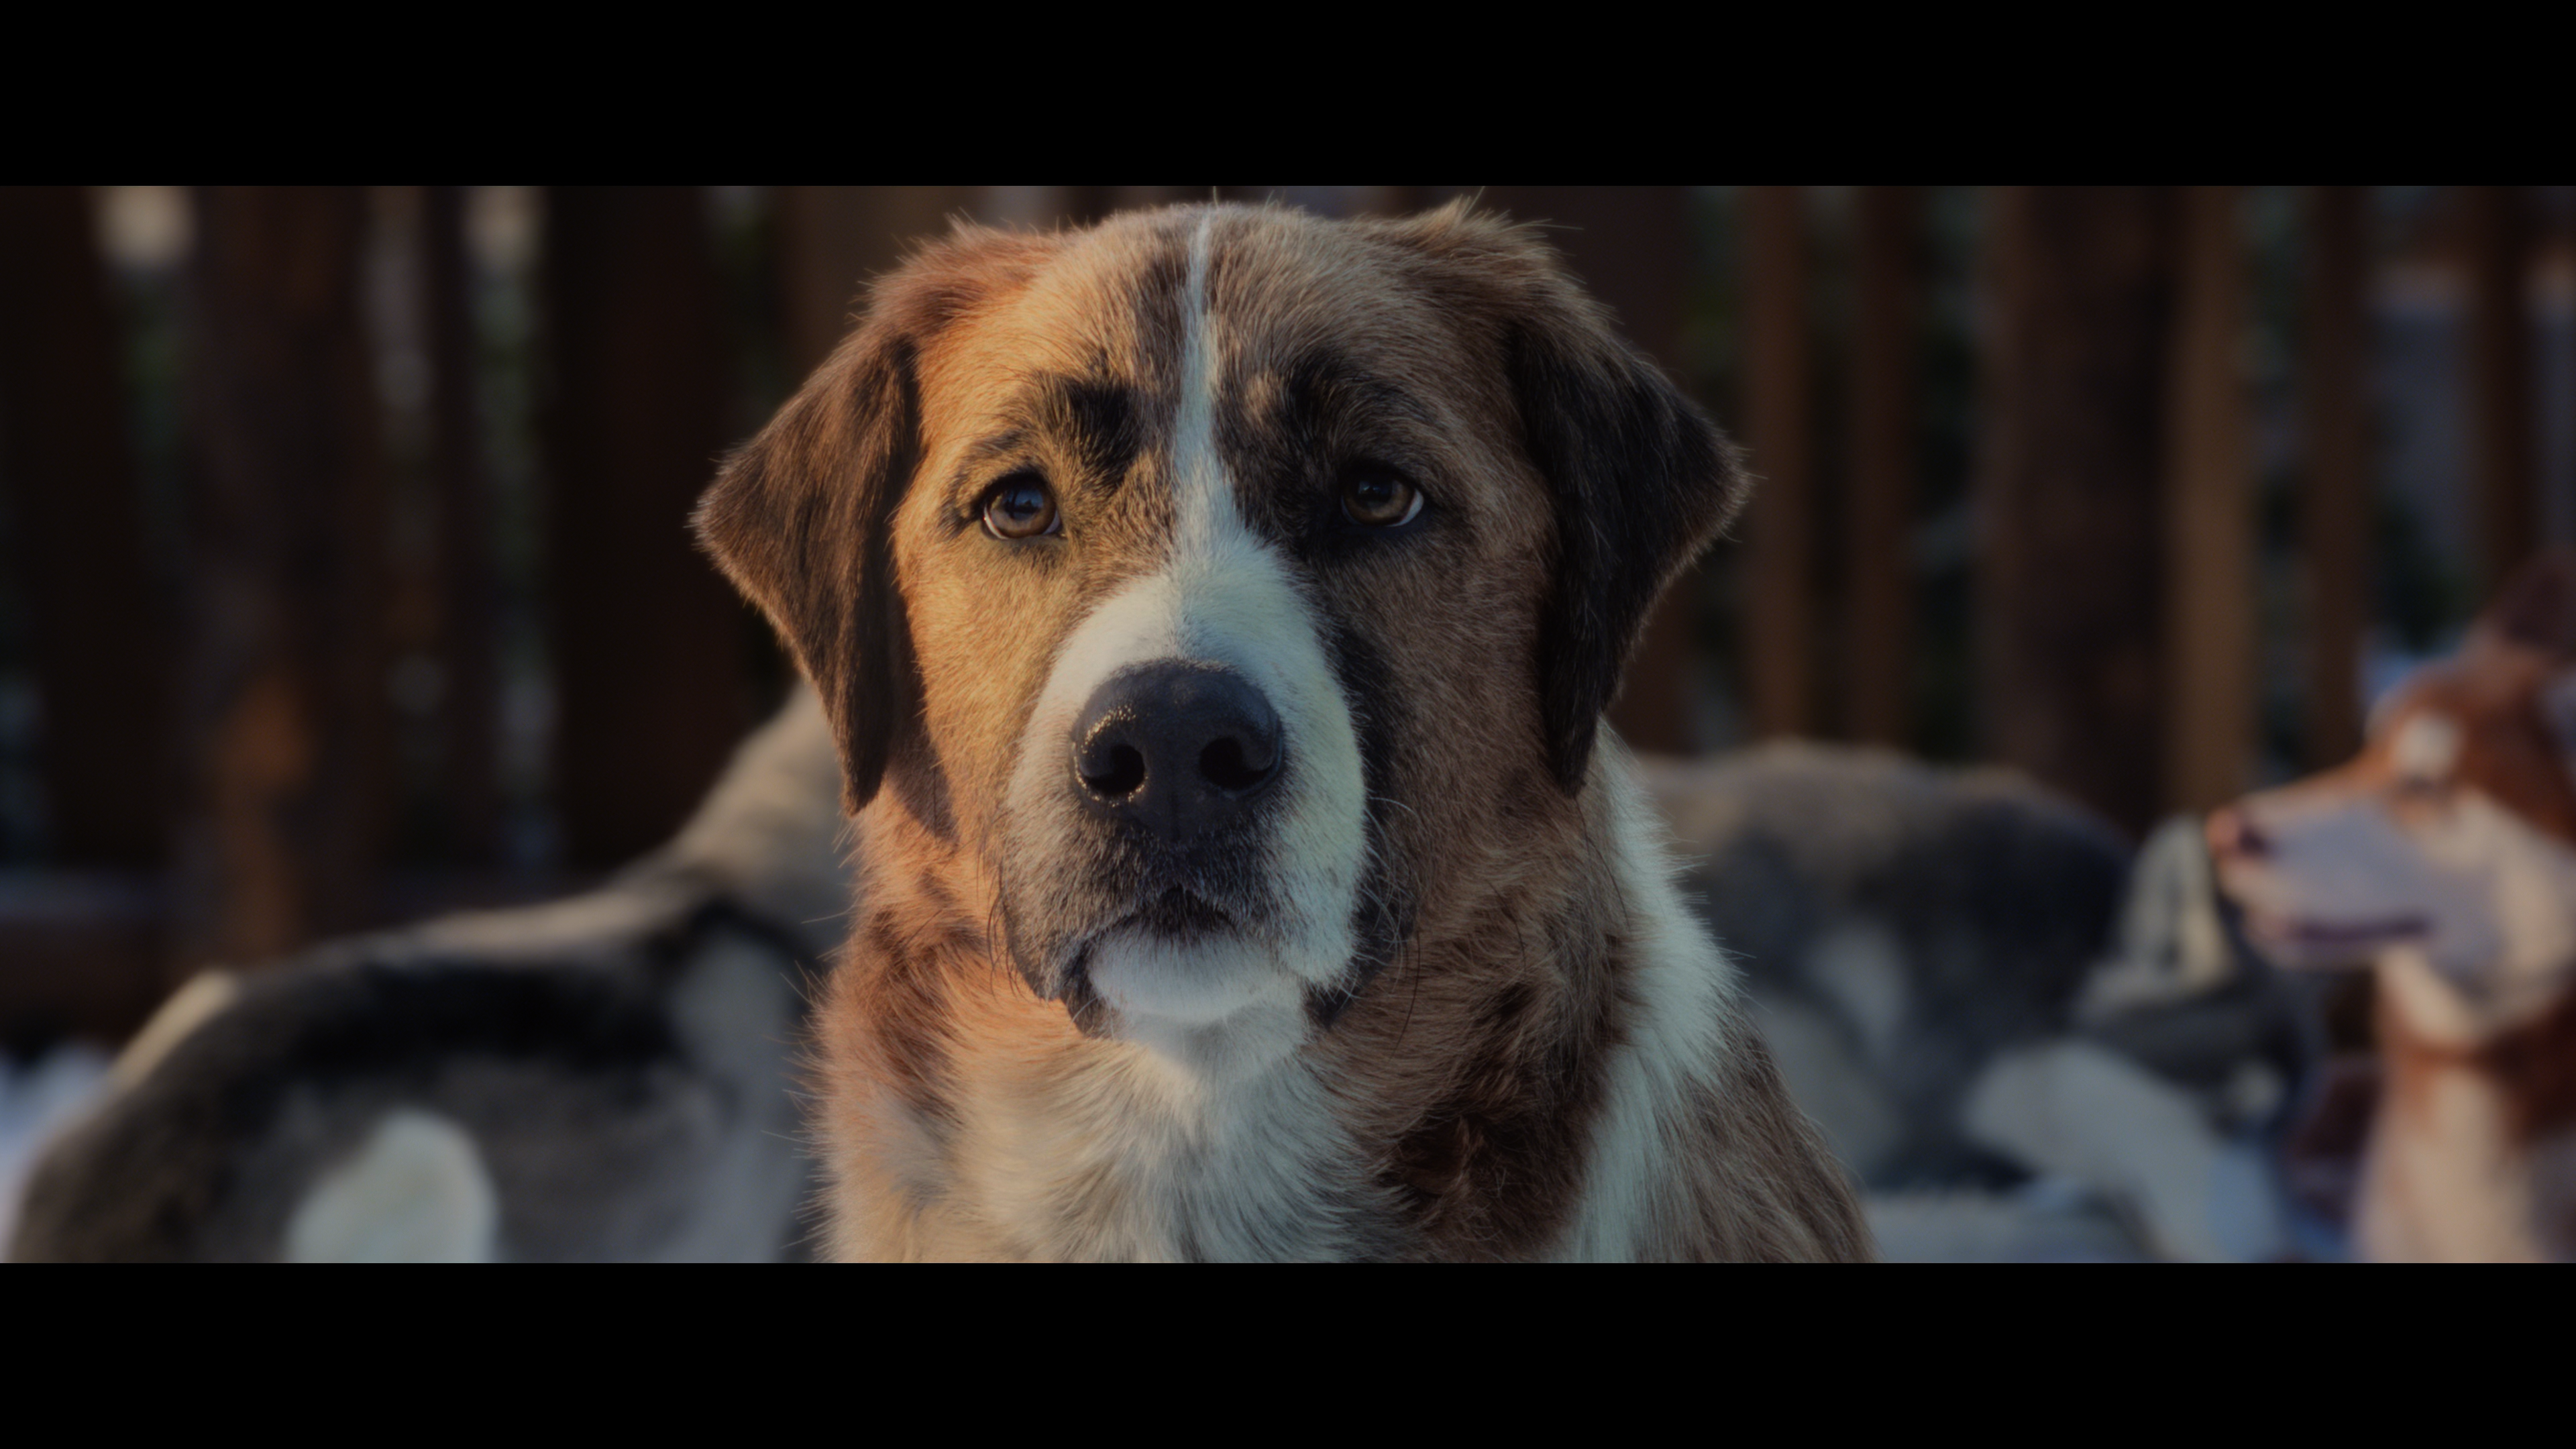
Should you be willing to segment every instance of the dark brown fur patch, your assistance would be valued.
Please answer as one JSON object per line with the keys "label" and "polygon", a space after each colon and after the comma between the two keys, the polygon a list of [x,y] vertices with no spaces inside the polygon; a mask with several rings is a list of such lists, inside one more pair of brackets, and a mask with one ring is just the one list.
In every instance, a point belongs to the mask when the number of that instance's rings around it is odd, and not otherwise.
{"label": "dark brown fur patch", "polygon": [[1585,1146],[1597,1120],[1608,1054],[1620,1041],[1615,985],[1607,968],[1616,954],[1615,942],[1578,938],[1589,923],[1503,921],[1456,948],[1519,957],[1532,973],[1502,985],[1472,1007],[1458,1034],[1466,1049],[1445,1089],[1396,1140],[1386,1173],[1425,1240],[1440,1256],[1510,1258],[1540,1252],[1564,1231],[1583,1186]]}
{"label": "dark brown fur patch", "polygon": [[2504,1087],[2514,1115],[2511,1128],[2517,1140],[2527,1144],[2576,1128],[2576,990],[2565,994],[2537,1019],[2516,1027],[2481,1046],[2477,1063]]}
{"label": "dark brown fur patch", "polygon": [[2471,1045],[2455,1047],[2430,1041],[2418,1034],[2384,991],[2379,998],[2376,1027],[2389,1063],[2390,1094],[2421,1109],[2441,1071],[2469,1070],[2485,1078],[2499,1088],[2510,1115],[2508,1130],[2516,1143],[2525,1146],[2576,1128],[2576,991],[2565,992],[2537,1014]]}

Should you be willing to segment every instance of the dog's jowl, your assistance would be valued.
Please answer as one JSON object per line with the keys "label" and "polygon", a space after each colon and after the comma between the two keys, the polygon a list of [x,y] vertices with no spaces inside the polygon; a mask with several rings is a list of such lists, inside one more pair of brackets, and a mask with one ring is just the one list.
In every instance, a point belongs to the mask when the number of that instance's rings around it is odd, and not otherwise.
{"label": "dog's jowl", "polygon": [[1410,221],[1330,224],[1284,210],[1210,207],[1137,215],[1061,236],[959,231],[875,286],[863,324],[768,428],[728,465],[699,514],[707,546],[788,638],[831,710],[865,865],[864,909],[818,1021],[833,1247],[853,1258],[1849,1258],[1868,1252],[1853,1201],[1747,1025],[1734,970],[1673,893],[1656,825],[1600,717],[1656,594],[1719,530],[1745,493],[1731,445],[1607,324],[1530,231],[1454,208]]}

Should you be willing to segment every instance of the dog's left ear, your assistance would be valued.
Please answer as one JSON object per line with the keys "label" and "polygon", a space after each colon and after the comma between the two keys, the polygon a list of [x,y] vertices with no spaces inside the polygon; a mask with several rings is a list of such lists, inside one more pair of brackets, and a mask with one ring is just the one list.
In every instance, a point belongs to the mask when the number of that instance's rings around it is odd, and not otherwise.
{"label": "dog's left ear", "polygon": [[1613,701],[1655,602],[1740,510],[1751,491],[1736,447],[1645,355],[1611,331],[1599,305],[1578,295],[1565,310],[1533,317],[1509,339],[1508,366],[1528,449],[1552,491],[1558,552],[1539,638],[1539,671],[1552,766],[1569,796],[1581,787],[1601,716]]}
{"label": "dog's left ear", "polygon": [[918,464],[922,446],[919,358],[949,323],[1030,268],[1045,239],[961,228],[876,284],[859,326],[755,438],[727,460],[694,515],[698,537],[729,578],[767,614],[818,690],[841,753],[847,809],[854,814],[876,794],[898,730],[919,710],[908,633],[894,576],[892,522]]}
{"label": "dog's left ear", "polygon": [[1473,214],[1463,200],[1392,227],[1436,260],[1429,282],[1495,329],[1527,451],[1549,489],[1555,524],[1549,599],[1540,620],[1537,667],[1550,767],[1569,796],[1582,786],[1602,714],[1611,703],[1655,601],[1739,511],[1751,491],[1739,451],[1653,361],[1616,333],[1608,310],[1586,294],[1534,228]]}

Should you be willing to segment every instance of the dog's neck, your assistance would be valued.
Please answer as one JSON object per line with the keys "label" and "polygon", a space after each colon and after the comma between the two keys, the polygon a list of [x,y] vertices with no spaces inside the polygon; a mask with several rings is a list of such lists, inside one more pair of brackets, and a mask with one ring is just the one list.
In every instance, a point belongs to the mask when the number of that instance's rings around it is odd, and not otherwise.
{"label": "dog's neck", "polygon": [[2510,1002],[2473,1001],[2416,954],[2396,951],[2378,965],[2377,1032],[2389,1079],[2368,1150],[2360,1231],[2372,1258],[2518,1261],[2576,1257],[2576,1184],[2562,1159],[2576,1158],[2576,989],[2576,969],[2561,972]]}

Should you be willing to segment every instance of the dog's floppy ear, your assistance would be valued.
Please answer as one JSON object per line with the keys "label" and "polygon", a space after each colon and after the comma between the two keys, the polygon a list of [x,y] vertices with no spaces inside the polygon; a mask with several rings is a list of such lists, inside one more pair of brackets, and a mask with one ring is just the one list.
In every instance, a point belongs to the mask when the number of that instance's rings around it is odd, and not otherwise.
{"label": "dog's floppy ear", "polygon": [[830,717],[842,759],[845,807],[854,814],[876,794],[896,733],[919,710],[908,636],[893,573],[892,522],[922,455],[919,357],[940,331],[1027,265],[1044,240],[962,228],[874,285],[862,323],[759,434],[729,458],[695,513],[697,536],[733,583],[765,612],[813,682]]}
{"label": "dog's floppy ear", "polygon": [[1458,298],[1495,325],[1526,449],[1551,493],[1556,554],[1537,643],[1542,715],[1553,773],[1569,795],[1580,790],[1598,728],[1658,596],[1739,511],[1750,491],[1738,450],[1650,359],[1616,333],[1607,309],[1587,295],[1533,228],[1474,213],[1461,201],[1399,225],[1407,239],[1437,258],[1435,285],[1478,294]]}
{"label": "dog's floppy ear", "polygon": [[841,756],[845,807],[854,813],[874,795],[887,759],[892,729],[910,691],[899,658],[900,608],[891,580],[891,520],[917,461],[919,449],[915,342],[873,319],[849,337],[760,434],[728,459],[694,515],[698,537],[736,587],[761,608],[799,660],[826,707]]}
{"label": "dog's floppy ear", "polygon": [[1738,513],[1750,491],[1738,450],[1652,361],[1611,331],[1599,305],[1578,294],[1528,320],[1509,341],[1508,366],[1527,446],[1552,491],[1558,552],[1539,638],[1539,670],[1551,757],[1560,784],[1570,795],[1580,788],[1601,716],[1611,703],[1657,598]]}

